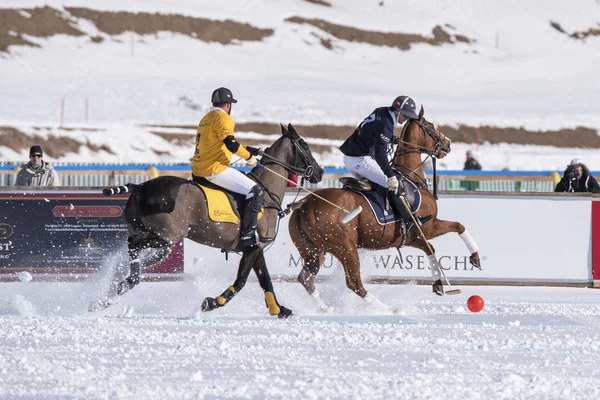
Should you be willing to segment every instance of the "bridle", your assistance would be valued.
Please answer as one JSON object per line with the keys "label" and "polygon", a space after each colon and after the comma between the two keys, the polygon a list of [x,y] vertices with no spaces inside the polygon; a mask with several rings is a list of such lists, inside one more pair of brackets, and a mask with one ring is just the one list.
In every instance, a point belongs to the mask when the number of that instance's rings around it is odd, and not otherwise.
{"label": "bridle", "polygon": [[[291,141],[294,146],[294,165],[289,164],[263,151],[260,154],[262,158],[258,166],[265,166],[271,164],[275,164],[284,168],[287,172],[309,178],[314,175],[318,168],[318,165],[312,156],[308,154],[299,142],[302,138],[298,136],[294,138],[286,134],[285,136]],[[248,173],[263,189],[273,202],[273,204],[265,204],[265,208],[273,208],[277,210],[279,219],[284,218],[287,213],[281,209],[281,205],[282,199],[266,187],[258,175],[253,170]],[[298,157],[305,167],[298,167]]]}
{"label": "bridle", "polygon": [[[317,169],[315,165],[316,161],[310,156],[300,144],[299,141],[303,139],[299,137],[293,138],[288,135],[287,136],[294,146],[294,161],[293,165],[287,163],[276,158],[265,152],[261,154],[264,159],[268,159],[265,161],[260,163],[264,165],[275,164],[281,166],[289,173],[300,175],[306,178],[312,177],[315,173]],[[298,167],[298,157],[305,167]]]}
{"label": "bridle", "polygon": [[[431,157],[438,157],[443,148],[443,141],[447,138],[440,132],[438,132],[428,127],[418,120],[409,120],[403,129],[400,136],[397,141],[398,144],[403,144],[403,148],[407,150],[399,154],[400,148],[399,146],[396,152],[396,156],[416,152],[420,154],[426,154]],[[416,145],[413,144],[404,140],[403,139],[410,123],[416,123],[421,129],[426,143],[426,136],[431,137],[434,141],[434,146],[432,150],[429,150],[428,147]]]}
{"label": "bridle", "polygon": [[[398,146],[395,153],[394,158],[412,153],[427,154],[427,157],[423,160],[413,169],[398,163],[392,161],[392,167],[409,171],[406,175],[409,179],[412,176],[419,188],[427,187],[427,180],[416,172],[423,164],[431,157],[434,169],[434,197],[437,198],[436,171],[436,159],[440,154],[443,149],[443,143],[446,138],[442,133],[428,127],[418,120],[409,120],[404,127],[397,141]],[[424,142],[427,143],[427,136],[431,137],[434,141],[434,146],[431,150],[427,147],[413,144],[404,140],[405,133],[406,133],[411,122],[418,125],[423,132]],[[400,146],[402,143],[402,149]]]}

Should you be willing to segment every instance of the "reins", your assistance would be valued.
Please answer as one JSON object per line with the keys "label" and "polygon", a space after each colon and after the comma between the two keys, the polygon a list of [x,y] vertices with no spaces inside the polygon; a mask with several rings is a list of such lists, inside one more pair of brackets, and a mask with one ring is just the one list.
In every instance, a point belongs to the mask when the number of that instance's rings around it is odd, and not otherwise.
{"label": "reins", "polygon": [[284,168],[287,172],[298,175],[309,177],[313,175],[315,171],[315,167],[309,162],[309,158],[305,151],[298,144],[296,140],[290,139],[294,146],[296,151],[294,154],[295,157],[300,156],[306,165],[306,168],[303,169],[287,163],[282,161],[271,155],[261,151],[260,155],[264,158],[266,157],[269,160],[266,162],[262,162],[263,165],[274,164],[278,165]]}
{"label": "reins", "polygon": [[[410,172],[405,175],[417,185],[419,189],[427,187],[427,179],[418,174],[417,169],[422,167],[428,159],[432,159],[433,169],[433,195],[437,200],[437,177],[436,158],[442,149],[442,144],[443,138],[438,135],[432,130],[419,121],[415,120],[410,120],[403,128],[400,136],[397,141],[398,145],[394,156],[394,160],[399,157],[412,153],[426,154],[425,159],[420,162],[414,169],[393,161],[392,166],[398,169],[403,169]],[[435,144],[433,150],[429,151],[427,147],[413,144],[404,140],[405,134],[411,122],[415,123],[422,129],[425,140],[427,135],[434,139]],[[402,143],[402,149],[400,146]]]}

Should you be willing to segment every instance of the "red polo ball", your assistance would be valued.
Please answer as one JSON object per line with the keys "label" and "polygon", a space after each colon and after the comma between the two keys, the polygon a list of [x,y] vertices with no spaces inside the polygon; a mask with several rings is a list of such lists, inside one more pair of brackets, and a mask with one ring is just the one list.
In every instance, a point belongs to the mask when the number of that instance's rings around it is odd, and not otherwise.
{"label": "red polo ball", "polygon": [[467,305],[468,309],[472,312],[480,312],[484,307],[484,301],[481,296],[476,295],[472,295],[467,301]]}

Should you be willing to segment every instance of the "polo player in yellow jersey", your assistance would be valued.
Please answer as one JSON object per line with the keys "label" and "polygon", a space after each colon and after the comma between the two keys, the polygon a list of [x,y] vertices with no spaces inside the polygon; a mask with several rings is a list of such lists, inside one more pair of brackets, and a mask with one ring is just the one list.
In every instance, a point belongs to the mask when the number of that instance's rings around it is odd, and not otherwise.
{"label": "polo player in yellow jersey", "polygon": [[243,194],[246,198],[239,244],[238,248],[243,249],[257,245],[259,240],[256,230],[257,224],[257,214],[262,209],[263,191],[260,185],[249,178],[242,172],[230,167],[232,153],[246,160],[246,165],[253,167],[258,163],[255,157],[259,150],[250,146],[246,147],[237,142],[234,136],[234,129],[235,123],[230,115],[233,102],[237,103],[229,89],[222,87],[215,90],[212,94],[212,106],[200,122],[197,131],[195,151],[192,163],[192,170],[193,178],[202,177],[214,184],[236,193]]}

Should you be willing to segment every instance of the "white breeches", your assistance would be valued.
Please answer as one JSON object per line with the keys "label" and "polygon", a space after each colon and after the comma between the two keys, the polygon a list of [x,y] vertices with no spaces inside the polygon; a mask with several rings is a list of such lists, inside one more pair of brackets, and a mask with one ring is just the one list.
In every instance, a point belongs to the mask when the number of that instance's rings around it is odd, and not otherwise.
{"label": "white breeches", "polygon": [[230,167],[227,167],[223,172],[206,177],[207,180],[215,184],[233,192],[246,195],[246,198],[253,198],[252,187],[257,184],[240,171]]}
{"label": "white breeches", "polygon": [[343,160],[345,166],[354,177],[359,178],[363,177],[383,187],[388,188],[387,178],[381,168],[372,157],[368,156],[353,157],[345,155]]}

